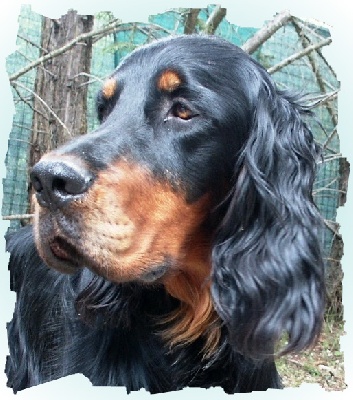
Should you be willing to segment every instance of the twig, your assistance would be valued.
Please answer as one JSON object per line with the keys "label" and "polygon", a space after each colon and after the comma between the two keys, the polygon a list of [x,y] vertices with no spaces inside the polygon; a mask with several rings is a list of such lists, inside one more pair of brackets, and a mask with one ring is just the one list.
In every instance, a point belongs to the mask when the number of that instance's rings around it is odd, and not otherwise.
{"label": "twig", "polygon": [[340,236],[339,231],[339,229],[340,225],[333,221],[324,219],[324,223],[329,230],[331,230],[334,234],[335,235]]}
{"label": "twig", "polygon": [[187,14],[185,21],[184,30],[184,34],[192,34],[195,30],[195,29],[197,22],[197,18],[201,9],[199,8],[191,8]]}
{"label": "twig", "polygon": [[327,146],[325,150],[326,150],[326,154],[335,155],[337,154],[337,149],[332,149],[331,147]]}
{"label": "twig", "polygon": [[290,358],[287,358],[287,361],[301,368],[303,368],[303,364],[298,361],[295,360]]}
{"label": "twig", "polygon": [[[11,125],[14,127],[21,129],[21,130],[25,130],[32,131],[32,128],[27,126],[22,125],[24,124],[15,123],[15,122]],[[10,139],[16,141],[20,141],[20,139],[12,138],[14,139]]]}
{"label": "twig", "polygon": [[104,28],[84,33],[78,36],[61,47],[56,49],[26,66],[16,73],[9,77],[10,83],[18,79],[18,78],[26,73],[30,70],[34,68],[48,60],[58,56],[74,47],[78,42],[87,40],[89,38],[106,33],[111,31],[119,25],[121,24],[121,20],[115,20],[104,27]]}
{"label": "twig", "polygon": [[[340,189],[336,189],[327,187],[323,187],[323,188],[318,189],[314,191],[315,195],[318,195],[318,193],[324,192],[328,191],[326,192],[334,192],[335,194],[339,193],[340,194],[344,194],[347,192],[345,191]],[[334,197],[336,197],[335,195]]]}
{"label": "twig", "polygon": [[28,91],[40,101],[44,106],[44,107],[48,109],[48,110],[54,117],[59,123],[67,132],[69,136],[72,136],[71,132],[61,120],[58,116],[42,98],[36,93],[30,89],[23,85],[17,81],[13,81],[12,83],[11,81],[11,85],[16,85]]}
{"label": "twig", "polygon": [[[103,38],[109,34],[118,32],[125,31],[130,27],[132,26],[132,27],[136,28],[137,25],[141,25],[144,26],[147,24],[141,23],[121,23],[120,26],[116,27],[116,28],[105,31],[103,31],[103,33],[98,32],[97,36],[94,37],[93,42],[94,43],[95,43]],[[151,23],[148,23],[148,28],[151,30],[158,30],[163,32],[167,34],[167,35],[171,35],[171,31],[159,25]]]}
{"label": "twig", "polygon": [[[167,34],[167,35],[171,35],[172,32],[171,31],[167,29],[162,26],[158,25],[159,24],[148,23],[148,24],[147,28],[152,31],[152,30],[161,31]],[[135,23],[135,27],[139,27],[140,23]],[[142,24],[143,27],[146,24]]]}
{"label": "twig", "polygon": [[300,19],[297,17],[293,16],[293,23],[297,25],[301,30],[302,32],[306,31],[310,33],[312,35],[316,37],[316,38],[321,40],[322,39],[322,35],[321,35],[307,25],[302,23]]}
{"label": "twig", "polygon": [[[125,30],[126,24],[122,24],[120,20],[114,20],[103,28],[84,33],[78,36],[63,46],[43,56],[32,62],[22,69],[9,77],[10,83],[18,79],[18,78],[34,68],[48,60],[56,57],[71,49],[73,47],[80,42],[84,42],[86,40],[90,38],[97,37],[100,39],[109,34],[120,30],[118,28],[121,24],[121,30]],[[149,27],[158,30],[160,30],[169,34],[171,32],[161,26],[154,24],[149,24]]]}
{"label": "twig", "polygon": [[318,49],[330,44],[332,41],[331,37],[326,39],[320,42],[309,46],[305,48],[301,51],[296,53],[274,66],[268,69],[267,71],[270,75],[274,73],[293,62]]}
{"label": "twig", "polygon": [[255,51],[267,40],[279,29],[286,24],[288,20],[292,17],[289,10],[285,10],[278,14],[277,14],[275,18],[266,25],[259,30],[256,34],[245,42],[242,46],[242,48],[246,53],[251,54]]}
{"label": "twig", "polygon": [[102,84],[104,81],[103,79],[99,77],[88,73],[82,72],[79,73],[70,78],[71,79],[73,80],[81,76],[83,76],[88,78],[90,79],[85,82],[81,83],[78,87],[82,87],[90,84],[94,82],[98,82]]}
{"label": "twig", "polygon": [[318,164],[322,164],[333,161],[340,160],[338,159],[342,158],[342,154],[340,153],[335,153],[335,154],[331,156],[325,157],[323,161],[319,161]]}
{"label": "twig", "polygon": [[225,17],[226,13],[226,9],[221,7],[220,5],[217,5],[207,20],[204,28],[203,31],[204,32],[208,34],[213,34],[216,30],[224,17]]}
{"label": "twig", "polygon": [[[13,86],[14,90],[16,91],[17,95],[21,101],[27,105],[32,111],[37,113],[41,115],[43,118],[48,120],[47,116],[46,116],[41,112],[34,107],[31,103],[31,102],[24,98],[21,94],[17,87],[16,88],[14,84]],[[32,95],[31,98],[32,99],[33,99]]]}
{"label": "twig", "polygon": [[339,89],[334,91],[330,93],[325,93],[325,94],[310,98],[310,99],[312,102],[310,105],[310,107],[317,107],[322,105],[330,101],[337,99],[339,91]]}
{"label": "twig", "polygon": [[322,143],[322,148],[325,149],[326,149],[328,145],[331,141],[337,134],[337,128],[335,128],[327,138],[323,144]]}
{"label": "twig", "polygon": [[[153,34],[152,29],[150,29],[147,27],[143,26],[139,26],[136,24],[135,26],[134,24],[134,29],[138,30],[139,31],[147,37],[147,42],[148,44],[151,40],[156,39],[156,35]],[[136,48],[139,45],[135,45]]]}
{"label": "twig", "polygon": [[[325,81],[322,75],[319,67],[314,57],[309,52],[308,59],[310,63],[312,70],[316,77],[319,88],[322,93],[326,92]],[[302,33],[303,31],[297,23],[297,20],[293,19],[293,25],[298,35],[301,40],[303,48],[306,48],[307,44],[310,43],[309,39],[305,37]],[[333,125],[336,126],[338,123],[337,114],[330,103],[326,103],[326,108],[331,117]],[[317,51],[317,54],[321,55],[321,58],[323,58],[326,65],[330,65],[326,61],[321,54],[321,52]],[[333,39],[329,38],[325,40],[330,40],[329,44]],[[331,67],[329,66],[330,70],[332,71]]]}
{"label": "twig", "polygon": [[[303,24],[299,18],[293,16],[293,17],[292,21],[294,26],[297,28],[297,32],[301,31],[302,32],[306,31],[310,33],[312,35],[321,40],[322,39],[322,35],[321,35],[307,25]],[[330,70],[334,77],[337,77],[337,74],[321,53],[322,52],[318,52],[318,56],[319,55]],[[303,35],[304,37],[304,32]]]}
{"label": "twig", "polygon": [[321,182],[328,182],[324,184],[321,186],[324,186],[323,189],[330,186],[334,184],[338,181],[339,177],[337,176],[333,177],[335,178],[327,177],[321,180]]}
{"label": "twig", "polygon": [[[25,143],[26,145],[30,145],[32,143],[28,140],[20,139],[10,139],[14,141],[14,142]],[[24,129],[30,130],[32,128],[30,128],[20,127]],[[16,126],[15,124],[14,126]]]}
{"label": "twig", "polygon": [[[47,74],[48,74],[55,78],[55,75],[47,69],[42,65],[38,66],[40,68]],[[31,63],[33,61],[22,52],[18,50],[15,51],[19,54],[25,59],[29,62]]]}
{"label": "twig", "polygon": [[34,217],[34,214],[16,214],[14,215],[3,216],[2,219],[3,220],[9,220],[26,219],[30,219]]}

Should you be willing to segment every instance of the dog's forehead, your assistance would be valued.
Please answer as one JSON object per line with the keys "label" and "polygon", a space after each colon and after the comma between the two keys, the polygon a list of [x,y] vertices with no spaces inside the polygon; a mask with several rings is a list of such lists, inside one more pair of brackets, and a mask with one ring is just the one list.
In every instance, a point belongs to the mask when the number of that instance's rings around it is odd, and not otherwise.
{"label": "dog's forehead", "polygon": [[180,72],[179,77],[176,79],[170,75],[168,81],[178,81],[183,70],[195,70],[195,66],[198,70],[205,68],[216,69],[223,64],[225,60],[229,58],[230,54],[241,52],[241,50],[234,45],[221,39],[212,37],[205,36],[181,35],[156,41],[138,48],[133,51],[121,61],[115,72],[118,76],[126,71],[128,75],[133,76],[132,69],[136,74],[139,72],[145,75],[153,76],[164,70]]}
{"label": "dog's forehead", "polygon": [[[158,88],[164,88],[168,92],[181,83],[208,86],[214,78],[218,82],[217,86],[230,79],[234,79],[246,81],[252,79],[249,75],[259,68],[256,62],[240,48],[231,42],[215,36],[199,35],[181,35],[158,40],[137,48],[124,58],[117,68],[116,73],[118,77],[126,72],[127,79],[131,82],[136,77],[146,82],[149,78],[158,79],[164,70],[168,72],[162,80],[157,81]],[[169,74],[171,70],[175,74]]]}
{"label": "dog's forehead", "polygon": [[131,90],[132,86],[137,91],[145,88],[149,89],[154,88],[161,92],[169,93],[173,92],[187,82],[183,73],[183,69],[181,65],[177,63],[156,63],[152,65],[141,66],[132,62],[119,68],[108,78],[103,83],[100,91],[103,98],[108,101],[114,98],[117,92],[123,90],[124,87],[128,86],[128,90]]}

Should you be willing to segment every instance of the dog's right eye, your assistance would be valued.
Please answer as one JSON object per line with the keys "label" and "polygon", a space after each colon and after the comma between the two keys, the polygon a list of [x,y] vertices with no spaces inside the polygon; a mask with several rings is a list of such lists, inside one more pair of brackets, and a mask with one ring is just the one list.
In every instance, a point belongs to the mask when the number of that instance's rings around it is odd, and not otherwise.
{"label": "dog's right eye", "polygon": [[117,99],[113,99],[113,101],[108,101],[98,96],[97,102],[96,105],[97,116],[100,123],[103,123],[107,118],[113,109],[116,103]]}
{"label": "dog's right eye", "polygon": [[193,116],[193,112],[184,104],[180,102],[174,104],[171,111],[172,111],[173,116],[184,120],[188,120],[192,118]]}
{"label": "dog's right eye", "polygon": [[187,121],[193,118],[198,115],[195,111],[193,111],[189,105],[182,101],[177,100],[179,101],[174,102],[174,103],[171,108],[166,119],[167,120],[171,118],[177,118],[182,120]]}

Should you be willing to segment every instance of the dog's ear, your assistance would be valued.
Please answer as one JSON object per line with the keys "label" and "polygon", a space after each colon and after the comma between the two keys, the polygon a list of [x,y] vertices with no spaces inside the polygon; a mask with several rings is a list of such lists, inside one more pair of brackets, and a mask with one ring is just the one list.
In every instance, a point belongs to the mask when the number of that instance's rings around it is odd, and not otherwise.
{"label": "dog's ear", "polygon": [[235,183],[230,195],[223,206],[226,210],[215,240],[212,257],[212,295],[216,310],[229,330],[230,339],[237,351],[252,357],[265,357],[272,354],[276,341],[287,331],[288,340],[280,354],[305,348],[315,341],[321,329],[324,306],[324,271],[319,237],[322,221],[312,198],[312,190],[318,155],[318,150],[311,131],[302,118],[310,112],[296,100],[294,96],[276,90],[271,82],[261,85],[251,117],[252,125],[235,169]]}

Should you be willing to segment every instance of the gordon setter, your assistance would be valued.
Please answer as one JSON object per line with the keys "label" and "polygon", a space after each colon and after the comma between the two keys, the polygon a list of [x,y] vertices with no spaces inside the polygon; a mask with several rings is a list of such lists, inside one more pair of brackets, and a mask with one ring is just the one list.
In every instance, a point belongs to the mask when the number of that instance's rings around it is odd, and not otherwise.
{"label": "gordon setter", "polygon": [[30,172],[35,193],[35,215],[33,227],[24,227],[8,239],[12,290],[18,294],[13,318],[8,327],[10,353],[6,366],[8,384],[15,391],[75,373],[82,373],[95,385],[125,386],[128,392],[144,388],[152,393],[172,391],[188,387],[222,387],[226,393],[257,391],[283,387],[274,362],[278,355],[307,348],[317,339],[322,325],[324,306],[324,271],[319,237],[322,221],[312,198],[312,188],[319,151],[306,121],[312,113],[297,96],[278,90],[266,70],[235,45],[216,37],[189,35],[162,39],[133,51],[104,84],[97,98],[97,108],[100,125],[94,132],[78,138],[44,156]]}

